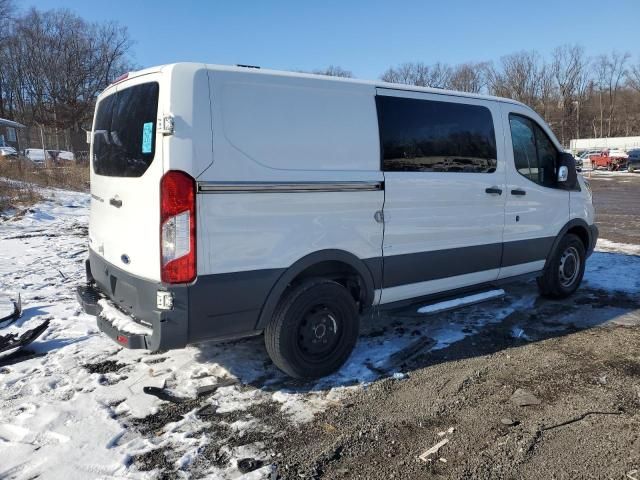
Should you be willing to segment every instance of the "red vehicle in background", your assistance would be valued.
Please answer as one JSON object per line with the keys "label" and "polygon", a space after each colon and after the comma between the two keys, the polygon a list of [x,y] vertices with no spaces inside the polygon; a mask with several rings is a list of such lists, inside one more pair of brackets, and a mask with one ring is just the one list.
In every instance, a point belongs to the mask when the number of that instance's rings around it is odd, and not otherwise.
{"label": "red vehicle in background", "polygon": [[615,171],[625,169],[627,164],[628,155],[623,150],[613,150],[605,149],[600,154],[590,155],[592,169],[605,168],[610,171]]}

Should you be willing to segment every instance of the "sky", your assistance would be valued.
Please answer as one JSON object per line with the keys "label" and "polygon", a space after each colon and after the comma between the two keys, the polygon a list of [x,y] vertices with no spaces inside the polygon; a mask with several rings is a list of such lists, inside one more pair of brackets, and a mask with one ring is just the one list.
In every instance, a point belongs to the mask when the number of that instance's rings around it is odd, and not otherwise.
{"label": "sky", "polygon": [[192,61],[223,64],[247,64],[283,70],[311,70],[335,64],[353,72],[354,76],[367,79],[378,78],[388,67],[409,61],[459,63],[470,61],[498,60],[501,56],[521,50],[535,50],[548,57],[557,45],[577,43],[584,46],[588,55],[593,56],[614,50],[631,52],[634,62],[640,62],[640,0],[529,0],[349,1],[229,0],[225,1],[151,0],[15,0],[19,8],[24,9],[34,6],[42,10],[66,8],[91,21],[114,20],[127,27],[134,43],[132,52],[135,63],[140,67],[183,61]]}

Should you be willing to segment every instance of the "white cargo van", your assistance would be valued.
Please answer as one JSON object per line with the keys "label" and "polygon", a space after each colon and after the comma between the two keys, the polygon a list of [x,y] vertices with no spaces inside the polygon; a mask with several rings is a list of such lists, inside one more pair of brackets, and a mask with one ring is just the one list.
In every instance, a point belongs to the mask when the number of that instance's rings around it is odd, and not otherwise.
{"label": "white cargo van", "polygon": [[87,284],[77,292],[86,311],[97,315],[101,330],[125,347],[165,350],[205,341],[231,339],[264,333],[267,351],[277,366],[294,377],[318,377],[337,370],[350,355],[358,336],[360,313],[397,304],[447,296],[530,275],[536,277],[542,295],[561,298],[577,290],[597,237],[590,189],[575,169],[573,156],[565,153],[549,128],[533,110],[513,100],[401,85],[248,68],[193,64],[173,64],[133,73],[107,88],[97,100],[91,147],[91,206]]}

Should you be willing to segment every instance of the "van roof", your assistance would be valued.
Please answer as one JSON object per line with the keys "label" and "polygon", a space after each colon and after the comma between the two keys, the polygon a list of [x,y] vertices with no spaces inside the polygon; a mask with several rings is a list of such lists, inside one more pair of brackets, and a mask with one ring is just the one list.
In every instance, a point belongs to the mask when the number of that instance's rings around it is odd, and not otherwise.
{"label": "van roof", "polygon": [[159,71],[169,68],[179,64],[188,64],[195,65],[216,71],[236,72],[253,75],[282,76],[280,77],[319,79],[330,82],[340,82],[344,83],[365,85],[396,90],[402,90],[412,92],[421,92],[444,95],[473,98],[508,103],[520,105],[526,108],[531,108],[513,99],[488,95],[484,95],[444,89],[417,86],[385,82],[377,80],[365,80],[353,78],[346,78],[317,74],[276,70],[242,66],[235,66],[212,64],[198,64],[190,62],[179,62],[181,63],[169,64],[153,67],[130,73],[129,78]]}

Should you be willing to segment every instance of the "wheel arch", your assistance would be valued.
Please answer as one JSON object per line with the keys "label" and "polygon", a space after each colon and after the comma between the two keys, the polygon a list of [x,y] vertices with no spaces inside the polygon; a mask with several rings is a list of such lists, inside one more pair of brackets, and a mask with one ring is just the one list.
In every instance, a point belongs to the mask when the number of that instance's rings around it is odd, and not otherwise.
{"label": "wheel arch", "polygon": [[585,252],[589,255],[595,243],[592,237],[592,230],[585,220],[580,218],[576,218],[569,221],[560,231],[556,237],[546,259],[544,268],[547,268],[557,249],[560,242],[565,235],[570,233],[574,234],[580,238],[585,248]]}
{"label": "wheel arch", "polygon": [[314,252],[298,260],[281,275],[270,291],[264,303],[257,321],[256,330],[263,330],[271,318],[282,296],[290,285],[299,279],[308,278],[314,276],[324,276],[333,271],[348,272],[358,277],[361,282],[359,292],[361,309],[371,306],[374,300],[375,283],[373,274],[367,263],[351,253],[341,250],[334,250],[330,249]]}

